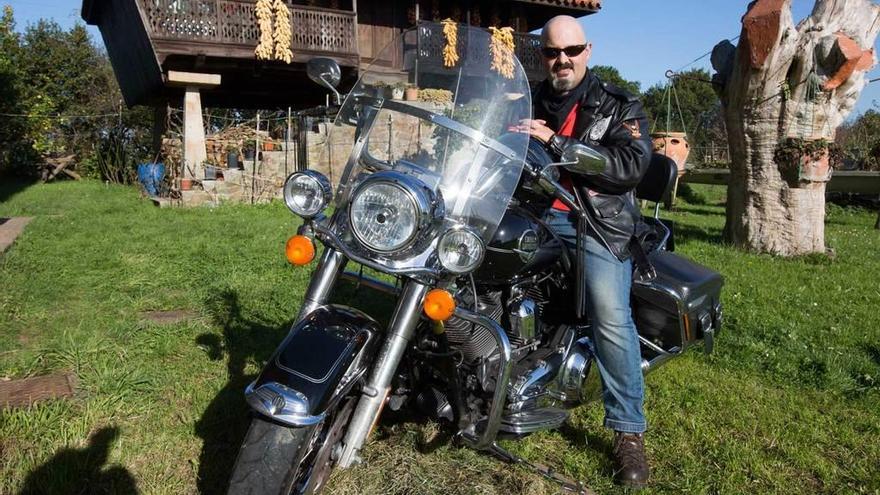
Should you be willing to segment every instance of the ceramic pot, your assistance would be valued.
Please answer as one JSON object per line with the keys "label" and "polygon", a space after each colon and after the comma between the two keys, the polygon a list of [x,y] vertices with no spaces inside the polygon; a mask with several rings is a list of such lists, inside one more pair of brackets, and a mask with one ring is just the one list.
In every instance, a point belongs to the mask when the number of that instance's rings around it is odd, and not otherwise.
{"label": "ceramic pot", "polygon": [[188,178],[181,178],[180,181],[180,190],[183,191],[188,191],[192,189],[192,179]]}
{"label": "ceramic pot", "polygon": [[392,94],[392,99],[397,100],[402,100],[404,97],[404,89],[402,88],[393,88],[392,91],[391,96]]}
{"label": "ceramic pot", "polygon": [[688,156],[690,152],[689,143],[688,144],[686,133],[682,132],[660,132],[651,134],[653,142],[653,149],[655,153],[661,154],[669,157],[676,163],[678,170],[679,177],[685,173],[685,167]]}
{"label": "ceramic pot", "polygon": [[415,101],[418,99],[419,89],[417,88],[406,88],[405,91],[404,95],[404,99],[407,101]]}

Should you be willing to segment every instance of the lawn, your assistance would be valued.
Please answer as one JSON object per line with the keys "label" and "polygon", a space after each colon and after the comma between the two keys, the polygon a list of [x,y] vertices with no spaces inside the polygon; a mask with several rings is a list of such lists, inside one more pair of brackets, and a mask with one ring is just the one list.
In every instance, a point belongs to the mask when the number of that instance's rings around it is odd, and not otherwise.
{"label": "lawn", "polygon": [[[309,272],[289,266],[283,258],[284,240],[295,231],[296,222],[281,204],[193,209],[157,209],[132,189],[86,181],[24,187],[14,183],[0,184],[0,216],[36,216],[13,247],[0,258],[0,380],[62,371],[75,373],[79,383],[76,397],[39,403],[30,408],[0,410],[0,493],[66,493],[111,492],[170,493],[222,493],[248,419],[242,392],[281,339],[297,310]],[[725,327],[710,357],[696,350],[649,375],[646,406],[650,428],[647,443],[654,468],[650,493],[880,493],[880,232],[872,229],[876,213],[828,206],[827,242],[836,255],[788,260],[734,250],[719,240],[723,222],[722,189],[705,187],[693,190],[670,216],[678,222],[678,251],[725,274]],[[329,493],[464,494],[556,493],[559,488],[528,471],[446,443],[438,424],[385,420],[365,451],[366,465],[333,474]],[[617,492],[610,480],[610,435],[601,428],[601,406],[595,404],[576,409],[569,427],[504,445],[536,462],[550,464],[601,493]],[[199,317],[170,326],[145,322],[144,310],[193,310]]]}

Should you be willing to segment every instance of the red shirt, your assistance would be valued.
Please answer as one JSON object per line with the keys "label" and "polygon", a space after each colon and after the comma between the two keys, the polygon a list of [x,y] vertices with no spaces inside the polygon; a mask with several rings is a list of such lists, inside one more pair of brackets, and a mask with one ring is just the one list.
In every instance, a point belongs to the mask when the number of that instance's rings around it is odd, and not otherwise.
{"label": "red shirt", "polygon": [[[576,119],[576,115],[579,108],[579,103],[575,103],[571,110],[562,124],[556,134],[566,137],[571,137],[574,129]],[[567,171],[561,168],[560,173],[560,184],[569,192],[573,191],[573,185],[570,177]],[[556,199],[552,205],[552,208],[561,211],[570,211],[570,208],[564,204],[561,200]]]}

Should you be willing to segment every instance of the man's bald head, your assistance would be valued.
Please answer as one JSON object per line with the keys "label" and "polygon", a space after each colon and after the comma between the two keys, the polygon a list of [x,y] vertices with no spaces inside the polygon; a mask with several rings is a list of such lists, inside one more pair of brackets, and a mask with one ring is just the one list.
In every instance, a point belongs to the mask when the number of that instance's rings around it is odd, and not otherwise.
{"label": "man's bald head", "polygon": [[[552,17],[544,26],[541,33],[542,48],[546,48],[544,59],[550,82],[553,89],[561,93],[565,93],[575,88],[582,80],[586,73],[587,64],[591,53],[591,44],[586,40],[586,36],[581,25],[575,18],[565,15]],[[584,47],[583,51],[574,56],[570,56],[560,50],[568,48],[572,51],[577,51],[577,47]]]}

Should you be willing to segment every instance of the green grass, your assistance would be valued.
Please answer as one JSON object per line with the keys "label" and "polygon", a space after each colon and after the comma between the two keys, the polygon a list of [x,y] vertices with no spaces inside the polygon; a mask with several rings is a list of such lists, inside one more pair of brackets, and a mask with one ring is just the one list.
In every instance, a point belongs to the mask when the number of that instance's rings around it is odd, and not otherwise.
{"label": "green grass", "polygon": [[[131,189],[90,182],[30,186],[0,185],[0,216],[31,215],[36,217],[10,251],[0,257],[0,377],[17,378],[57,371],[74,371],[80,383],[76,398],[44,402],[30,408],[0,410],[0,493],[16,493],[25,488],[37,493],[127,492],[134,487],[141,493],[220,493],[248,421],[242,391],[283,336],[298,308],[309,270],[291,268],[283,259],[283,244],[297,224],[280,204],[181,210],[156,209]],[[680,252],[723,273],[726,326],[711,357],[694,350],[648,377],[648,447],[653,465],[652,493],[880,493],[880,233],[872,229],[876,213],[828,206],[827,243],[836,251],[836,258],[810,257],[788,260],[742,252],[721,244],[723,189],[707,187],[691,190],[675,212]],[[365,451],[366,465],[333,474],[330,493],[557,493],[557,487],[522,468],[512,468],[486,456],[450,445],[436,424],[386,420]],[[504,445],[536,462],[550,464],[601,493],[611,493],[608,433],[601,428],[601,405],[593,404],[575,410],[569,427]],[[160,327],[140,320],[140,311],[194,309],[201,317],[189,322]]]}

